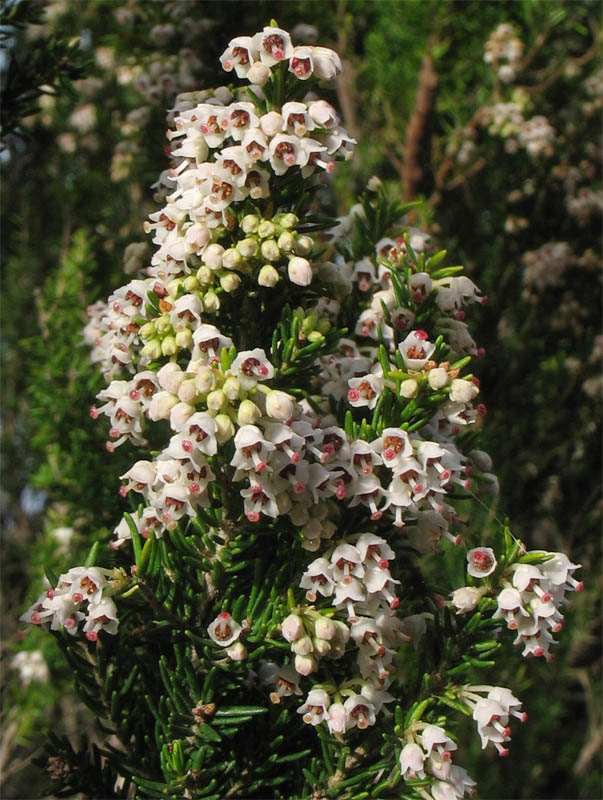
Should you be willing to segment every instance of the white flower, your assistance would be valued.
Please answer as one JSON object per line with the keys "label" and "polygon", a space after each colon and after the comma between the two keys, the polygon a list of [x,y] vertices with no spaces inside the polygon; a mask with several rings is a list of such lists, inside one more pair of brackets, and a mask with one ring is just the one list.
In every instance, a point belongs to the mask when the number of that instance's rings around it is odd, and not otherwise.
{"label": "white flower", "polygon": [[425,755],[422,749],[417,743],[412,742],[405,745],[400,754],[400,768],[404,780],[413,779],[417,778],[421,779],[425,778],[425,774],[423,767]]}
{"label": "white flower", "polygon": [[228,612],[224,611],[219,613],[213,622],[208,626],[207,630],[212,641],[223,647],[230,647],[239,637],[242,629],[240,624],[236,622]]}
{"label": "white flower", "polygon": [[260,59],[262,63],[269,67],[273,66],[286,59],[289,59],[293,53],[293,48],[289,34],[285,31],[276,27],[266,26],[261,33],[256,34],[252,39],[253,45],[259,54]]}
{"label": "white flower", "polygon": [[470,576],[481,578],[486,577],[493,573],[498,565],[492,548],[484,547],[479,547],[471,550],[467,553],[467,560],[468,564],[467,571]]}
{"label": "white flower", "polygon": [[316,688],[309,691],[305,703],[297,709],[297,713],[303,714],[303,719],[305,723],[310,724],[314,726],[321,723],[325,719],[327,710],[331,704],[329,695],[322,689]]}
{"label": "white flower", "polygon": [[435,345],[427,340],[427,334],[421,330],[416,330],[409,333],[403,342],[399,345],[399,349],[402,355],[407,368],[413,370],[421,370],[430,358],[435,349]]}

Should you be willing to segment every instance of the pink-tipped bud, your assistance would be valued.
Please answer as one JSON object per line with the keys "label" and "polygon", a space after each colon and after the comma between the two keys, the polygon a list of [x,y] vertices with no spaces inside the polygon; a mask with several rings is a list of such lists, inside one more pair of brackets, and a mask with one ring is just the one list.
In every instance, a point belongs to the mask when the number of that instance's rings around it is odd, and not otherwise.
{"label": "pink-tipped bud", "polygon": [[98,639],[98,635],[97,632],[93,631],[88,631],[86,634],[86,638],[91,642],[95,643]]}

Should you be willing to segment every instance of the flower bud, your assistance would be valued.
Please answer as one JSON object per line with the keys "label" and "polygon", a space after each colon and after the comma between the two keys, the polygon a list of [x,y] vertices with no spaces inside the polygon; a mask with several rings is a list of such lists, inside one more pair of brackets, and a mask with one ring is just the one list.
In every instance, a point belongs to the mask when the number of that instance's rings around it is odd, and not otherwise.
{"label": "flower bud", "polygon": [[476,466],[479,471],[490,472],[493,466],[491,458],[485,451],[477,450],[472,450],[469,455],[470,461]]}
{"label": "flower bud", "polygon": [[234,661],[240,661],[244,660],[247,656],[247,651],[245,647],[242,642],[238,641],[226,649],[226,652],[229,658]]}
{"label": "flower bud", "polygon": [[260,62],[255,62],[248,71],[246,77],[250,83],[260,86],[264,86],[270,78],[271,72],[268,66]]}
{"label": "flower bud", "polygon": [[189,418],[196,410],[194,406],[186,402],[179,402],[171,409],[169,418],[172,429],[177,430],[183,426]]}
{"label": "flower bud", "polygon": [[248,234],[257,232],[258,226],[261,220],[259,216],[254,214],[249,214],[241,219],[240,226],[244,233]]}
{"label": "flower bud", "polygon": [[214,388],[216,380],[214,371],[205,366],[200,368],[195,377],[195,384],[198,391],[202,394],[207,394]]}
{"label": "flower bud", "polygon": [[157,373],[157,379],[161,388],[173,394],[177,394],[178,390],[186,375],[177,364],[173,362],[169,362],[162,367]]}
{"label": "flower bud", "polygon": [[155,324],[156,324],[157,331],[161,334],[171,332],[172,328],[171,322],[168,314],[164,314],[157,319]]}
{"label": "flower bud", "polygon": [[196,276],[200,283],[200,284],[205,285],[211,284],[213,281],[213,273],[211,269],[206,265],[202,265],[197,271]]}
{"label": "flower bud", "polygon": [[177,351],[177,347],[175,337],[170,335],[164,338],[161,343],[161,351],[162,355],[167,356],[174,355]]}
{"label": "flower bud", "polygon": [[316,670],[317,666],[315,658],[311,654],[303,655],[295,654],[294,666],[299,675],[307,676]]}
{"label": "flower bud", "polygon": [[240,426],[251,424],[255,424],[262,416],[259,408],[250,400],[246,399],[241,402],[237,414],[237,420]]}
{"label": "flower bud", "polygon": [[222,390],[229,401],[232,401],[238,398],[241,391],[240,381],[234,376],[229,376],[225,381],[222,387]]}
{"label": "flower bud", "polygon": [[155,392],[151,400],[148,411],[148,416],[153,422],[161,419],[168,419],[172,408],[179,402],[179,398],[167,391]]}
{"label": "flower bud", "polygon": [[258,226],[257,232],[258,236],[262,239],[266,239],[274,237],[276,231],[275,226],[271,220],[262,220]]}
{"label": "flower bud", "polygon": [[198,278],[194,275],[189,275],[184,279],[182,283],[183,287],[187,293],[191,293],[195,291],[199,288],[199,282]]}
{"label": "flower bud", "polygon": [[428,382],[431,388],[435,390],[438,390],[444,387],[448,381],[448,374],[445,368],[437,367],[429,371],[428,376]]}
{"label": "flower bud", "polygon": [[304,539],[301,544],[302,548],[309,552],[316,552],[320,549],[321,541],[320,537],[312,539]]}
{"label": "flower bud", "polygon": [[241,240],[237,243],[237,249],[243,258],[246,259],[254,258],[258,252],[258,244],[256,240],[252,238],[248,237]]}
{"label": "flower bud", "polygon": [[214,243],[206,248],[203,254],[203,260],[206,266],[213,270],[218,269],[222,267],[222,256],[224,249],[221,245]]}
{"label": "flower bud", "polygon": [[194,404],[199,398],[199,393],[197,388],[195,379],[187,379],[182,382],[177,393],[180,400],[184,402]]}
{"label": "flower bud", "polygon": [[161,342],[158,338],[154,338],[147,342],[147,343],[142,350],[142,354],[151,361],[152,361],[160,357],[161,353]]}
{"label": "flower bud", "polygon": [[233,422],[227,414],[219,414],[214,418],[217,426],[216,437],[219,444],[222,444],[232,438],[235,434],[235,427]]}
{"label": "flower bud", "polygon": [[270,264],[266,264],[260,269],[257,280],[259,285],[270,288],[274,287],[280,279],[280,276],[277,270]]}
{"label": "flower bud", "polygon": [[331,648],[330,642],[324,639],[320,638],[316,638],[314,641],[314,652],[321,656],[325,656],[330,652]]}
{"label": "flower bud", "polygon": [[316,620],[315,627],[315,635],[321,639],[330,640],[336,635],[336,627],[334,623],[330,618],[321,616]]}
{"label": "flower bud", "polygon": [[301,286],[306,286],[310,284],[313,276],[311,264],[306,258],[295,257],[290,259],[288,267],[288,275],[291,282]]}
{"label": "flower bud", "polygon": [[242,262],[242,258],[240,253],[238,249],[232,248],[228,248],[222,255],[222,266],[225,268],[230,270],[239,268]]}
{"label": "flower bud", "polygon": [[190,329],[186,329],[176,332],[175,337],[175,341],[178,349],[191,349],[193,345],[193,341],[192,332]]}
{"label": "flower bud", "polygon": [[267,415],[274,419],[285,422],[291,420],[295,415],[297,404],[293,396],[279,390],[271,390],[266,397],[266,411]]}
{"label": "flower bud", "polygon": [[416,380],[412,379],[408,379],[401,382],[400,393],[402,397],[406,399],[410,399],[417,396],[418,390],[418,384]]}
{"label": "flower bud", "polygon": [[283,119],[280,113],[272,111],[260,117],[260,127],[263,133],[270,138],[281,132],[283,129]]}
{"label": "flower bud", "polygon": [[470,381],[462,379],[454,379],[451,384],[449,397],[452,402],[469,403],[478,393],[477,387]]}
{"label": "flower bud", "polygon": [[303,656],[307,655],[313,652],[313,646],[311,638],[307,635],[303,635],[295,640],[292,644],[291,649],[295,654]]}
{"label": "flower bud", "polygon": [[289,614],[282,623],[281,628],[282,637],[288,642],[292,642],[301,637],[304,633],[304,628],[302,618],[296,614]]}
{"label": "flower bud", "polygon": [[169,282],[166,287],[169,296],[173,299],[177,297],[180,287],[182,283],[181,279],[177,278],[170,281]]}
{"label": "flower bud", "polygon": [[143,324],[139,331],[140,337],[144,340],[150,339],[155,336],[156,330],[156,326],[154,321]]}
{"label": "flower bud", "polygon": [[280,251],[288,254],[293,252],[295,245],[295,238],[294,234],[287,230],[284,230],[278,238],[277,243]]}
{"label": "flower bud", "polygon": [[458,589],[453,592],[451,598],[451,602],[457,610],[457,614],[461,614],[469,612],[475,609],[486,590],[486,587],[474,587],[466,586]]}
{"label": "flower bud", "polygon": [[210,392],[207,396],[206,400],[208,409],[211,411],[218,411],[225,405],[226,401],[226,397],[221,389],[217,389]]}
{"label": "flower bud", "polygon": [[295,228],[299,221],[299,219],[294,213],[290,212],[286,212],[278,215],[275,220],[280,227],[287,229],[291,229]]}
{"label": "flower bud", "polygon": [[314,243],[313,239],[309,236],[305,235],[300,235],[296,237],[294,249],[295,254],[300,256],[304,256],[308,255],[311,251],[313,247]]}
{"label": "flower bud", "polygon": [[203,304],[206,311],[211,313],[215,313],[220,307],[220,302],[219,298],[213,291],[209,291],[204,295],[203,300]]}
{"label": "flower bud", "polygon": [[260,248],[261,256],[268,261],[276,261],[281,257],[280,251],[274,239],[268,239],[263,241]]}
{"label": "flower bud", "polygon": [[237,274],[232,272],[225,274],[220,277],[220,284],[224,291],[229,293],[235,291],[239,286],[241,282],[241,277]]}

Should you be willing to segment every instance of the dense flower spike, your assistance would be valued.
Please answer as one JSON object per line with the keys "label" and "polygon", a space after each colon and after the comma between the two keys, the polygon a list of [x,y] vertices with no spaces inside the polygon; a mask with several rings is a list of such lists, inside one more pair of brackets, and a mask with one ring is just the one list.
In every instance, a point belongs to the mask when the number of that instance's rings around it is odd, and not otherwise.
{"label": "dense flower spike", "polygon": [[[188,689],[167,684],[163,652],[158,663],[172,703],[165,706],[187,736],[166,743],[162,757],[194,787],[203,770],[186,766],[197,734],[204,746],[228,739],[237,719],[259,716],[273,703],[286,720],[313,727],[322,744],[376,734],[390,763],[378,773],[413,783],[422,799],[462,798],[473,793],[474,782],[452,759],[457,747],[447,714],[460,709],[474,718],[483,749],[489,744],[506,756],[511,717],[527,718],[509,688],[454,683],[461,671],[482,668],[499,643],[489,638],[498,618],[514,631],[525,655],[545,656],[564,619],[558,609],[568,592],[583,587],[572,575],[578,567],[560,553],[527,553],[506,528],[492,546],[484,546],[464,516],[475,494],[497,491],[489,456],[474,448],[475,428],[485,411],[469,361],[482,352],[469,333],[466,316],[488,300],[459,267],[446,267],[429,234],[413,227],[375,179],[360,203],[331,228],[314,206],[315,190],[354,149],[334,107],[315,93],[323,86],[333,87],[343,65],[334,50],[301,44],[273,22],[252,36],[235,36],[219,58],[225,72],[248,83],[177,97],[168,129],[170,168],[161,179],[163,206],[144,223],[155,251],[106,302],[91,306],[85,338],[107,382],[89,413],[108,422],[107,450],[138,448],[118,490],[131,507],[113,529],[111,563],[128,563],[130,573],[91,566],[70,569],[23,614],[22,621],[95,642],[108,634],[119,636],[126,621],[143,610],[154,623],[136,627],[130,635],[174,644],[177,668],[192,677],[195,727],[187,725]],[[547,121],[506,103],[480,122],[495,131],[506,125],[531,158],[544,158],[553,132]],[[511,29],[498,28],[486,53],[504,83],[519,64],[520,49]],[[422,569],[447,549],[449,561],[466,559],[467,586],[447,586],[447,570]],[[539,253],[526,260],[526,285],[542,281]],[[572,256],[558,246],[552,254],[561,273]],[[416,665],[430,663],[439,680],[422,671],[414,688]],[[120,629],[118,603],[129,605]],[[240,701],[229,707],[228,695],[236,690]]]}

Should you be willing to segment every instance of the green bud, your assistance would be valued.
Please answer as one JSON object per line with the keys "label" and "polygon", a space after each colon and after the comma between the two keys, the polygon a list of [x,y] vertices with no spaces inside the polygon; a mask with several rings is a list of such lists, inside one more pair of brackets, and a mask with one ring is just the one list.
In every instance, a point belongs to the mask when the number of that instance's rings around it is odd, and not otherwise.
{"label": "green bud", "polygon": [[164,314],[156,320],[156,328],[159,334],[166,334],[172,331],[172,326],[170,321],[169,314]]}
{"label": "green bud", "polygon": [[162,355],[167,356],[174,355],[177,351],[177,346],[175,338],[172,334],[164,338],[161,343],[161,351]]}
{"label": "green bud", "polygon": [[199,394],[196,385],[195,380],[191,378],[192,379],[187,379],[182,382],[178,390],[178,396],[181,401],[191,404],[195,404],[199,398]]}
{"label": "green bud", "polygon": [[257,232],[258,236],[262,239],[266,239],[274,236],[275,232],[275,227],[273,223],[269,220],[264,220],[258,225]]}
{"label": "green bud", "polygon": [[330,320],[326,317],[321,317],[317,323],[316,328],[320,333],[325,334],[330,330],[331,326]]}
{"label": "green bud", "polygon": [[144,324],[140,329],[139,334],[142,339],[145,340],[152,338],[156,333],[156,325],[154,321]]}
{"label": "green bud", "polygon": [[279,249],[283,252],[287,253],[291,253],[294,249],[296,240],[294,234],[289,231],[284,231],[278,238],[277,242]]}
{"label": "green bud", "polygon": [[222,253],[222,259],[223,267],[230,270],[237,269],[241,265],[242,261],[241,253],[236,248],[231,248]]}
{"label": "green bud", "polygon": [[149,341],[142,349],[142,354],[150,360],[154,360],[160,357],[161,353],[161,342],[158,338],[154,338]]}
{"label": "green bud", "polygon": [[310,236],[304,235],[299,235],[296,239],[294,250],[296,255],[304,256],[308,255],[311,251],[314,244],[313,240]]}
{"label": "green bud", "polygon": [[236,290],[239,286],[241,282],[241,279],[239,275],[233,272],[228,272],[220,276],[220,284],[224,291],[228,292],[232,292]]}
{"label": "green bud", "polygon": [[233,376],[229,376],[225,381],[222,389],[226,397],[230,402],[238,398],[241,391],[241,387],[240,382],[237,378]]}
{"label": "green bud", "polygon": [[207,265],[202,265],[197,271],[196,276],[200,283],[200,284],[204,285],[213,284],[213,272]]}
{"label": "green bud", "polygon": [[189,329],[184,329],[176,332],[175,337],[176,344],[179,349],[192,349],[193,344],[193,340],[192,331]]}
{"label": "green bud", "polygon": [[256,233],[258,229],[258,225],[260,224],[260,219],[258,215],[250,214],[242,218],[240,225],[243,231],[247,234]]}
{"label": "green bud", "polygon": [[270,288],[274,287],[280,279],[280,276],[277,270],[270,264],[266,264],[260,269],[257,280],[259,285]]}
{"label": "green bud", "polygon": [[235,427],[233,422],[227,414],[220,413],[214,419],[217,426],[216,436],[218,443],[222,444],[232,438],[235,434]]}
{"label": "green bud", "polygon": [[182,281],[180,278],[177,278],[172,280],[167,284],[166,288],[169,295],[174,300],[178,295]]}
{"label": "green bud", "polygon": [[307,333],[315,329],[318,318],[318,315],[316,309],[312,309],[303,321],[302,325],[302,329]]}
{"label": "green bud", "polygon": [[317,330],[312,330],[307,336],[308,341],[312,343],[324,341],[324,335]]}
{"label": "green bud", "polygon": [[259,420],[262,415],[260,410],[252,401],[247,399],[242,401],[237,412],[237,420],[240,426],[241,425],[253,424]]}
{"label": "green bud", "polygon": [[256,240],[248,237],[238,242],[236,246],[241,256],[245,259],[253,258],[257,255],[258,251],[258,244]]}
{"label": "green bud", "polygon": [[299,221],[299,218],[295,214],[291,212],[281,214],[277,215],[274,219],[279,225],[286,229],[291,229],[295,228]]}
{"label": "green bud", "polygon": [[263,258],[270,262],[276,261],[280,258],[281,254],[276,242],[274,239],[266,239],[262,244],[260,250]]}
{"label": "green bud", "polygon": [[212,390],[215,386],[216,381],[215,380],[216,373],[208,367],[204,366],[197,373],[194,378],[196,387],[201,394],[206,394]]}
{"label": "green bud", "polygon": [[206,400],[208,409],[214,411],[218,411],[225,405],[226,401],[226,397],[223,391],[218,389],[209,393]]}
{"label": "green bud", "polygon": [[186,292],[189,293],[196,291],[199,287],[199,282],[198,278],[194,275],[189,275],[183,280],[182,285]]}
{"label": "green bud", "polygon": [[213,291],[209,291],[204,295],[203,299],[203,303],[205,310],[211,313],[216,312],[220,307],[220,301],[218,296]]}

